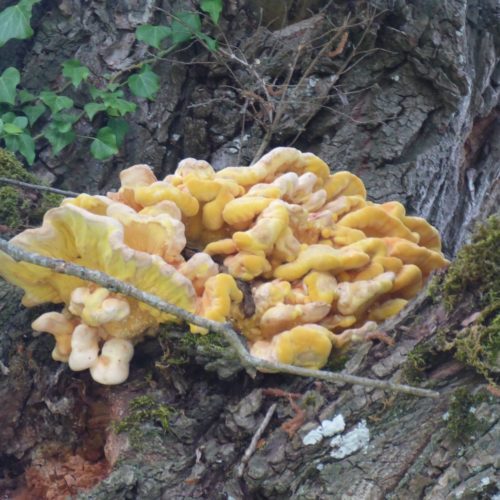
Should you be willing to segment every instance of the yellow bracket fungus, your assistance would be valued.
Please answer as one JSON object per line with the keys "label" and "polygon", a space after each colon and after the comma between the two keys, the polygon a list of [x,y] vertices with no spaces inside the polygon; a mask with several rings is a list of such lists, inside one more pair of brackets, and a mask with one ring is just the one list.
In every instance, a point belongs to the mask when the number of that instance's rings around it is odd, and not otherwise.
{"label": "yellow bracket fungus", "polygon": [[[275,148],[250,167],[229,167],[216,172],[208,162],[189,158],[180,162],[175,172],[159,181],[148,165],[136,165],[120,172],[121,188],[104,196],[83,194],[63,201],[60,207],[48,211],[40,228],[26,230],[11,241],[27,251],[80,264],[103,272],[184,309],[218,322],[230,321],[247,338],[253,356],[310,368],[324,367],[332,350],[343,349],[352,342],[364,340],[379,322],[399,312],[420,289],[430,272],[449,264],[441,252],[440,234],[424,219],[408,215],[400,202],[370,203],[362,180],[348,171],[331,173],[327,164],[315,155],[292,148]],[[0,251],[0,275],[26,291],[22,303],[28,307],[48,302],[62,304],[62,311],[45,313],[31,324],[36,332],[48,332],[56,338],[52,357],[76,371],[88,369],[95,380],[106,385],[126,381],[135,344],[153,332],[160,323],[175,321],[174,317],[142,303],[80,279],[12,259]],[[247,299],[254,302],[254,313],[240,307],[244,300],[237,279],[246,281]],[[204,335],[205,330],[192,325],[190,331]]]}

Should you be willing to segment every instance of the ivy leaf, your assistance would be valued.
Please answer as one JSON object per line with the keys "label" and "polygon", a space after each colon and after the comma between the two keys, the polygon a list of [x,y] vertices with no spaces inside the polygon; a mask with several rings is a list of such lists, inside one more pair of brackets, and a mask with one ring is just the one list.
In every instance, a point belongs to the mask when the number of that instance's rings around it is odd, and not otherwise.
{"label": "ivy leaf", "polygon": [[3,138],[6,148],[13,153],[17,152],[19,148],[19,143],[17,140],[17,135],[5,135]]}
{"label": "ivy leaf", "polygon": [[161,43],[165,38],[172,35],[172,29],[169,27],[160,25],[158,26],[147,24],[140,26],[136,29],[136,34],[137,40],[141,41],[155,48],[160,49]]}
{"label": "ivy leaf", "polygon": [[90,70],[85,66],[81,64],[78,60],[71,59],[66,61],[62,64],[63,70],[63,75],[70,80],[74,88],[78,87],[82,81],[86,81],[90,74]]}
{"label": "ivy leaf", "polygon": [[119,118],[110,118],[107,125],[112,129],[116,137],[116,143],[119,148],[123,143],[124,138],[128,130],[129,126],[126,120]]}
{"label": "ivy leaf", "polygon": [[12,123],[13,124],[22,129],[22,130],[26,128],[28,124],[28,119],[24,116],[16,116]]}
{"label": "ivy leaf", "polygon": [[5,134],[13,136],[18,135],[20,135],[23,131],[23,129],[17,125],[13,123],[6,123],[5,122],[3,131],[4,129]]}
{"label": "ivy leaf", "polygon": [[201,0],[200,7],[203,12],[208,13],[210,17],[214,24],[218,24],[218,23],[223,6],[222,4],[222,0]]}
{"label": "ivy leaf", "polygon": [[217,50],[218,44],[217,40],[203,33],[198,33],[200,34],[195,35],[206,44],[208,48],[211,52],[215,52]]}
{"label": "ivy leaf", "polygon": [[53,151],[56,156],[59,152],[74,141],[76,137],[75,133],[71,130],[67,132],[63,133],[58,130],[57,124],[51,122],[43,131],[44,137],[48,140],[52,147]]}
{"label": "ivy leaf", "polygon": [[7,112],[2,115],[1,118],[2,119],[4,123],[12,123],[16,116],[15,114],[11,112]]}
{"label": "ivy leaf", "polygon": [[23,113],[28,117],[29,123],[32,127],[36,122],[43,114],[47,108],[42,104],[37,104],[35,105],[27,105],[22,108]]}
{"label": "ivy leaf", "polygon": [[33,35],[33,31],[30,25],[32,6],[41,0],[21,0],[20,2],[5,9],[0,12],[0,48],[11,39],[25,39],[30,37]]}
{"label": "ivy leaf", "polygon": [[129,88],[134,95],[152,100],[159,89],[159,76],[151,70],[149,65],[144,65],[139,73],[129,77],[127,81]]}
{"label": "ivy leaf", "polygon": [[58,96],[55,92],[49,91],[42,91],[40,94],[40,98],[44,104],[48,106],[52,113],[57,113],[64,109],[70,109],[73,105],[73,100],[65,96]]}
{"label": "ivy leaf", "polygon": [[197,13],[191,12],[182,12],[175,14],[172,24],[172,42],[175,44],[180,44],[192,39],[194,35],[201,32],[201,22],[200,17]]}
{"label": "ivy leaf", "polygon": [[91,97],[95,100],[102,96],[103,93],[105,93],[105,91],[99,89],[93,86],[90,86],[89,90]]}
{"label": "ivy leaf", "polygon": [[[116,91],[116,90],[119,86],[119,84],[117,83],[108,83],[107,88],[106,86],[107,90],[108,90],[112,92]],[[122,94],[123,96],[123,92],[121,90]]]}
{"label": "ivy leaf", "polygon": [[96,138],[92,141],[91,148],[91,152],[94,157],[99,160],[104,160],[110,158],[118,152],[117,142],[116,137],[111,127],[102,127],[98,132]]}
{"label": "ivy leaf", "polygon": [[107,111],[108,115],[116,117],[119,116],[123,116],[128,113],[134,112],[137,107],[135,103],[126,100],[119,97],[117,97],[123,95],[122,91],[116,92],[103,95],[102,99]]}
{"label": "ivy leaf", "polygon": [[30,102],[36,100],[36,96],[27,90],[22,89],[18,91],[17,95],[18,99],[21,104],[25,104],[26,102]]}
{"label": "ivy leaf", "polygon": [[31,135],[26,133],[22,133],[14,138],[16,145],[17,150],[24,156],[28,164],[31,165],[33,164],[35,157],[35,142]]}
{"label": "ivy leaf", "polygon": [[25,133],[14,135],[8,135],[4,137],[5,143],[7,149],[14,153],[18,151],[24,156],[30,166],[33,164],[35,157],[35,142],[33,138],[29,134]]}
{"label": "ivy leaf", "polygon": [[[5,102],[14,106],[15,102],[16,88],[20,81],[20,73],[16,68],[12,67],[7,67],[0,77],[0,102]],[[0,30],[1,33],[1,27]]]}
{"label": "ivy leaf", "polygon": [[93,120],[93,118],[98,112],[103,111],[106,109],[106,105],[102,103],[91,102],[93,103],[89,103],[84,106],[84,110],[90,120]]}
{"label": "ivy leaf", "polygon": [[33,164],[35,157],[35,142],[32,136],[26,133],[22,133],[18,138],[19,144],[19,151],[25,158],[30,166]]}
{"label": "ivy leaf", "polygon": [[52,124],[54,129],[63,134],[67,133],[71,131],[74,123],[78,120],[78,116],[67,113],[57,113],[52,116]]}

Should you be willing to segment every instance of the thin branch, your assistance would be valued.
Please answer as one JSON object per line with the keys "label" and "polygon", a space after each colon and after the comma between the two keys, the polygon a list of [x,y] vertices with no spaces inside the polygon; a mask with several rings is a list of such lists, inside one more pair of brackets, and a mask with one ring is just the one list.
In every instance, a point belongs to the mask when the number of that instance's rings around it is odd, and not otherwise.
{"label": "thin branch", "polygon": [[304,73],[301,77],[297,85],[298,89],[302,85],[306,79],[317,65],[318,62],[321,58],[331,47],[335,41],[343,36],[343,34],[347,32],[347,28],[349,19],[349,14],[344,21],[342,25],[332,38],[326,43],[323,46],[316,56],[307,68]]}
{"label": "thin branch", "polygon": [[[294,60],[290,66],[288,75],[283,87],[283,91],[273,119],[269,126],[259,147],[251,163],[255,163],[264,153],[271,141],[274,134],[275,129],[279,124],[284,113],[288,102],[286,97],[293,74],[297,66],[298,61],[303,49],[302,40],[297,49]],[[269,95],[267,89],[266,87],[266,94]]]}
{"label": "thin branch", "polygon": [[17,261],[23,261],[53,270],[59,273],[77,277],[97,284],[108,289],[133,298],[159,310],[177,317],[187,322],[215,332],[221,334],[235,351],[243,367],[252,373],[258,368],[268,372],[281,373],[320,379],[335,383],[357,384],[362,386],[426,397],[439,398],[439,392],[386,381],[355,376],[347,374],[304,368],[257,358],[251,355],[242,342],[238,334],[232,327],[230,323],[221,323],[203,318],[167,302],[152,294],[146,292],[99,271],[91,269],[58,259],[50,258],[24,250],[0,238],[0,249]]}
{"label": "thin branch", "polygon": [[249,446],[246,450],[240,464],[237,469],[237,477],[240,478],[243,476],[245,466],[248,462],[255,451],[258,443],[261,437],[268,425],[277,407],[277,403],[273,403],[268,410],[263,420],[253,436],[251,442]]}
{"label": "thin branch", "polygon": [[66,196],[75,197],[79,195],[79,193],[49,187],[35,184],[28,183],[11,179],[0,177],[0,183],[12,185],[30,190],[43,191]]}

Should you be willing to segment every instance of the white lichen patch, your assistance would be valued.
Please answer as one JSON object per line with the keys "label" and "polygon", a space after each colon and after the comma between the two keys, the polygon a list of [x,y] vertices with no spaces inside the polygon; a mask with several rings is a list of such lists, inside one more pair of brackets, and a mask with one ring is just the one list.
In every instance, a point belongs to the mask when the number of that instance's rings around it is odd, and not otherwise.
{"label": "white lichen patch", "polygon": [[318,428],[313,429],[303,437],[303,444],[307,446],[308,445],[314,445],[320,442],[323,438],[323,436],[320,430],[320,427],[316,427]]}
{"label": "white lichen patch", "polygon": [[331,420],[323,420],[321,425],[322,433],[324,437],[330,437],[336,434],[343,432],[345,429],[345,421],[342,415],[340,414],[336,416]]}
{"label": "white lichen patch", "polygon": [[303,437],[303,445],[314,445],[322,441],[323,437],[330,437],[341,432],[345,429],[345,422],[343,416],[340,414],[331,420],[323,420],[320,426],[312,430]]}
{"label": "white lichen patch", "polygon": [[367,447],[370,439],[370,433],[365,420],[363,420],[349,432],[342,436],[336,436],[331,440],[330,444],[334,449],[330,455],[334,458],[341,459],[353,454]]}

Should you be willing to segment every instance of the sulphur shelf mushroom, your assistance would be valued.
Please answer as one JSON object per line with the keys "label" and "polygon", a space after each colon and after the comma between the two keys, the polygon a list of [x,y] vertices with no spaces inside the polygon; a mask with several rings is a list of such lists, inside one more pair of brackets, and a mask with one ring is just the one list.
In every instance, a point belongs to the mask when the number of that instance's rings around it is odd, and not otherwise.
{"label": "sulphur shelf mushroom", "polygon": [[122,339],[113,338],[105,342],[102,348],[101,353],[95,361],[90,367],[90,373],[93,379],[98,382],[105,385],[114,385],[122,383],[128,378],[129,372],[129,365],[134,353],[134,347],[130,341]]}
{"label": "sulphur shelf mushroom", "polygon": [[[77,263],[103,272],[188,311],[215,321],[229,321],[246,337],[254,356],[314,368],[324,367],[331,352],[341,350],[353,342],[363,340],[374,325],[399,312],[419,291],[430,273],[449,264],[441,251],[439,232],[424,219],[407,214],[403,204],[393,201],[380,204],[369,201],[362,179],[347,171],[330,172],[328,165],[317,156],[291,148],[275,148],[250,167],[230,166],[216,172],[208,162],[189,158],[181,161],[173,173],[160,180],[146,164],[135,165],[120,172],[121,188],[104,196],[83,194],[63,201],[60,207],[48,211],[40,228],[26,230],[10,241],[28,251]],[[56,339],[52,357],[77,371],[89,369],[93,379],[106,385],[126,381],[135,344],[158,330],[158,326],[177,319],[138,301],[76,278],[23,262],[16,262],[0,251],[0,275],[24,290],[23,304],[28,307],[48,302],[63,304],[63,311],[44,314],[33,323],[34,331],[50,333]],[[190,325],[192,333],[207,334],[205,329]],[[241,282],[246,282],[244,298]]]}

